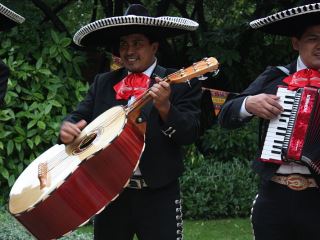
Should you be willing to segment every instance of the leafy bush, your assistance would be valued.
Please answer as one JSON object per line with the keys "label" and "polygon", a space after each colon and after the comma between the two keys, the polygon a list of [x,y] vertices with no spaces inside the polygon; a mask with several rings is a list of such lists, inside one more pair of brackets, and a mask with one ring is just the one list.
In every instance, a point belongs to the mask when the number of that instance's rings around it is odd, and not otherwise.
{"label": "leafy bush", "polygon": [[8,84],[8,90],[5,99],[6,105],[0,112],[0,205],[5,204],[9,189],[12,186],[16,178],[26,166],[46,149],[55,144],[62,119],[81,98],[87,90],[87,85],[78,80],[82,78],[79,65],[84,62],[84,59],[79,53],[71,51],[69,46],[72,40],[51,30],[51,36],[44,45],[49,47],[39,48],[38,50],[34,50],[31,54],[27,54],[27,50],[20,47],[8,39],[1,41],[1,45],[0,56],[10,69],[11,72]]}
{"label": "leafy bush", "polygon": [[213,159],[207,159],[207,163],[204,161],[202,165],[194,166],[188,165],[185,174],[181,180],[184,212],[187,218],[198,219],[209,219],[227,217],[241,217],[248,216],[251,204],[256,191],[256,179],[249,166],[249,163],[245,163],[238,160],[227,162],[214,161]]}
{"label": "leafy bush", "polygon": [[257,134],[252,133],[257,124],[255,121],[246,127],[241,129],[230,131],[215,126],[207,132],[203,139],[203,145],[206,149],[208,155],[204,156],[196,151],[193,147],[188,149],[186,165],[186,170],[181,180],[183,199],[184,212],[187,218],[202,219],[208,219],[226,217],[241,217],[249,215],[252,202],[257,190],[257,178],[251,169],[250,164],[251,160],[255,157],[257,144]]}
{"label": "leafy bush", "polygon": [[255,156],[257,151],[258,143],[258,120],[254,119],[248,124],[242,128],[231,130],[221,128],[219,125],[215,125],[205,133],[201,140],[200,146],[199,147],[204,154],[214,158],[216,162],[217,161],[229,161],[236,160],[245,161],[252,160]]}

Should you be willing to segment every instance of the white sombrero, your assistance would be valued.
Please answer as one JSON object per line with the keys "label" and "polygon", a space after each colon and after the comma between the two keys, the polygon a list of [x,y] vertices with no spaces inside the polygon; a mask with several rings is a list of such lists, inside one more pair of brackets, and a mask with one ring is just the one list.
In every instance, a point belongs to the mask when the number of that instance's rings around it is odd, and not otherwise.
{"label": "white sombrero", "polygon": [[258,19],[250,22],[250,26],[255,29],[257,29],[267,33],[279,35],[290,36],[294,36],[300,32],[304,27],[320,24],[320,1],[304,0],[299,6],[282,11],[263,18]]}
{"label": "white sombrero", "polygon": [[10,9],[6,7],[2,4],[0,4],[0,31],[4,31],[9,29],[17,25],[18,24],[20,24],[25,21],[25,18],[16,13]]}
{"label": "white sombrero", "polygon": [[119,42],[119,36],[135,33],[143,33],[151,35],[156,39],[161,39],[178,35],[188,32],[196,30],[199,26],[197,22],[185,18],[164,16],[165,17],[151,17],[146,9],[141,4],[131,4],[129,7],[124,16],[112,17],[95,21],[83,27],[78,31],[75,34],[73,39],[76,44],[80,46],[102,46],[113,45]]}

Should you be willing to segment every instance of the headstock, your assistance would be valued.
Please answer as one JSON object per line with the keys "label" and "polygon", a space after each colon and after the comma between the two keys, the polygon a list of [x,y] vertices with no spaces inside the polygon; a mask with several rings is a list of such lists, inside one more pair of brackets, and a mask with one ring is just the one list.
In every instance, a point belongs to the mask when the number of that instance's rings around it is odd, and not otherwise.
{"label": "headstock", "polygon": [[174,73],[167,76],[166,78],[168,82],[173,83],[179,83],[187,81],[191,79],[202,75],[208,72],[210,72],[217,71],[219,67],[219,64],[216,58],[212,57],[208,57],[210,58],[205,58],[202,60],[193,64],[193,65],[189,67],[184,69],[180,69],[180,70]]}

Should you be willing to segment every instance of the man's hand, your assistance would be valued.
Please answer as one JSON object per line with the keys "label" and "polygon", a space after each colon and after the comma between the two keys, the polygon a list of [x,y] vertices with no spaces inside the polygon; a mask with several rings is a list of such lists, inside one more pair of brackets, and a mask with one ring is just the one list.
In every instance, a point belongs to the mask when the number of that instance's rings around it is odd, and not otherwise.
{"label": "man's hand", "polygon": [[60,139],[64,144],[68,144],[72,142],[76,137],[80,135],[81,131],[87,124],[88,123],[84,120],[81,120],[75,124],[67,121],[63,122],[63,123],[60,129]]}
{"label": "man's hand", "polygon": [[263,94],[265,93],[256,95],[252,96],[249,96],[246,101],[245,107],[248,112],[256,116],[269,120],[274,118],[278,116],[283,110],[282,106],[278,103],[280,98],[278,96],[269,94]]}
{"label": "man's hand", "polygon": [[171,92],[170,84],[166,82],[162,81],[160,81],[161,79],[156,77],[155,79],[157,82],[151,88],[149,93],[153,99],[154,106],[158,109],[160,115],[163,121],[166,121],[171,104],[169,99]]}

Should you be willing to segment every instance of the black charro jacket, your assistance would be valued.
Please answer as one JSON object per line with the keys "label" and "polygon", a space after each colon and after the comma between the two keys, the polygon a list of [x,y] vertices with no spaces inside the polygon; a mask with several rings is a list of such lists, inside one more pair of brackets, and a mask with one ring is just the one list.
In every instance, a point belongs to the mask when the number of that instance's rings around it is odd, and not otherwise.
{"label": "black charro jacket", "polygon": [[[160,188],[176,180],[183,173],[183,155],[181,149],[182,145],[189,144],[195,141],[199,135],[200,121],[200,110],[201,88],[199,81],[191,79],[190,84],[186,83],[172,84],[170,97],[171,105],[167,122],[163,122],[160,118],[158,112],[151,102],[150,102],[142,108],[141,117],[147,123],[145,148],[140,161],[139,167],[146,182],[150,188]],[[127,100],[116,100],[113,86],[123,79],[127,75],[127,71],[123,68],[113,72],[104,73],[97,75],[84,100],[78,105],[77,109],[66,118],[67,121],[76,122],[83,119],[89,123],[106,110],[114,106],[127,104]],[[153,74],[163,77],[175,71],[158,66],[157,65]],[[171,137],[161,132],[171,128],[172,133]],[[151,84],[155,83],[152,80]]]}
{"label": "black charro jacket", "polygon": [[[258,76],[256,80],[250,84],[248,88],[244,90],[241,94],[227,102],[223,106],[219,116],[219,122],[222,127],[232,129],[240,127],[252,119],[252,116],[245,119],[241,119],[239,115],[242,103],[247,96],[260,94],[263,93],[272,94],[276,94],[279,85],[286,85],[282,80],[288,75],[275,67],[268,67],[262,74]],[[265,180],[269,180],[276,172],[280,165],[272,163],[264,162],[260,161],[259,158],[261,155],[262,147],[263,147],[261,143],[264,143],[264,140],[269,122],[261,119],[262,133],[259,140],[260,144],[257,159],[254,160],[252,165],[255,172],[256,172]],[[290,74],[296,72],[296,67],[297,63],[295,61],[285,67],[289,70]]]}

